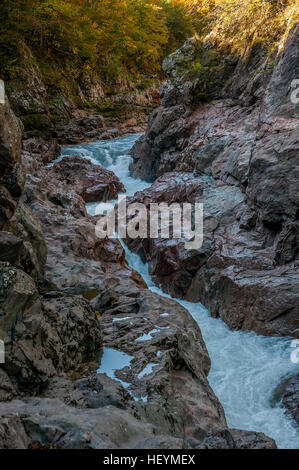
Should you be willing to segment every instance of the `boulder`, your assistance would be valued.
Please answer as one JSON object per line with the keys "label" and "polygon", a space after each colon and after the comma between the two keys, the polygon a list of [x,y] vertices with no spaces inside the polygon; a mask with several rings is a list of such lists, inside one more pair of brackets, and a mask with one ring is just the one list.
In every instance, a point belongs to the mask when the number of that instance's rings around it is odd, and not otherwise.
{"label": "boulder", "polygon": [[20,259],[23,253],[24,247],[22,239],[21,239],[9,232],[4,231],[0,231],[0,260],[1,262],[5,261],[9,262],[14,265],[15,264],[20,264]]}
{"label": "boulder", "polygon": [[[34,215],[28,206],[21,201],[20,201],[14,215],[6,224],[4,228],[19,238],[22,242],[23,250],[21,258],[19,260],[19,266],[23,268],[25,272],[36,280],[42,280],[44,277],[47,254],[47,248],[40,222]],[[12,265],[16,263],[9,259],[4,261],[10,261]],[[0,238],[2,233],[5,233],[0,231]]]}
{"label": "boulder", "polygon": [[[218,433],[223,434],[222,446],[234,449],[235,443],[227,426],[222,406],[209,385],[207,377],[210,366],[210,361],[199,327],[186,310],[174,301],[160,296],[148,290],[141,276],[127,265],[124,251],[117,240],[97,239],[94,228],[98,218],[87,215],[83,198],[69,186],[64,178],[49,176],[49,172],[39,168],[35,174],[28,176],[22,199],[40,220],[48,249],[46,269],[47,282],[39,285],[39,298],[47,317],[53,319],[52,328],[45,332],[46,357],[55,367],[52,374],[46,372],[43,384],[34,386],[34,390],[39,389],[40,398],[12,402],[20,419],[16,424],[19,435],[16,444],[37,448],[157,448],[199,448],[208,437],[213,435],[209,442],[213,448],[219,447]],[[82,295],[92,303],[89,323],[84,317],[79,326],[69,323],[76,298],[76,313],[84,302]],[[99,317],[103,339],[103,355],[95,365],[94,353],[97,329],[92,325],[94,312]],[[115,362],[114,371],[107,371],[106,354],[111,351],[130,356],[129,364],[124,367]],[[192,201],[201,192],[191,179],[186,192]],[[9,404],[1,409],[2,420],[15,419]],[[180,194],[174,178],[172,193],[165,183],[164,188],[172,198]],[[57,341],[54,325],[62,331],[67,347]],[[14,447],[7,431],[2,445]],[[105,434],[96,423],[106,420]],[[123,426],[128,430],[121,438],[117,430]],[[81,333],[91,339],[81,343]],[[185,196],[186,186],[181,183],[180,190]],[[68,158],[68,165],[71,174],[72,159]],[[63,315],[64,321],[60,322],[57,316]],[[80,185],[80,173],[75,184]],[[83,347],[89,345],[89,355]],[[76,354],[78,368],[73,362]],[[10,391],[10,399],[17,394]],[[72,336],[79,327],[76,338]]]}
{"label": "boulder", "polygon": [[14,114],[7,99],[5,95],[4,104],[0,104],[0,165],[2,172],[5,167],[13,167],[20,159],[20,155],[22,132],[22,126],[18,118]]}
{"label": "boulder", "polygon": [[273,394],[273,398],[272,399],[275,404],[279,403],[281,407],[285,410],[286,414],[294,420],[297,425],[299,425],[299,378],[298,374],[293,376],[289,377],[282,381],[282,383],[278,385]]}
{"label": "boulder", "polygon": [[78,156],[71,157],[65,156],[62,160],[53,164],[48,170],[47,178],[62,182],[70,187],[87,202],[99,202],[117,198],[118,193],[125,192],[124,186],[116,176],[110,171],[105,169],[99,165],[95,165],[88,160]]}
{"label": "boulder", "polygon": [[40,393],[45,387],[49,379],[60,371],[74,370],[81,363],[85,363],[94,359],[101,346],[101,334],[100,327],[96,313],[83,299],[55,292],[50,292],[41,297],[33,280],[25,273],[7,263],[1,262],[0,286],[1,294],[0,317],[0,336],[5,345],[5,363],[0,365],[0,371],[3,378],[0,385],[0,395],[2,400],[7,400],[18,394],[33,394]]}
{"label": "boulder", "polygon": [[[148,423],[137,419],[131,414],[124,410],[120,410],[112,406],[108,406],[95,409],[79,409],[71,407],[57,399],[32,399],[14,401],[10,404],[0,405],[1,424],[0,431],[0,448],[23,448],[90,449],[169,448],[184,448],[184,441],[170,436],[156,435],[157,429]],[[9,424],[9,433],[7,432]]]}

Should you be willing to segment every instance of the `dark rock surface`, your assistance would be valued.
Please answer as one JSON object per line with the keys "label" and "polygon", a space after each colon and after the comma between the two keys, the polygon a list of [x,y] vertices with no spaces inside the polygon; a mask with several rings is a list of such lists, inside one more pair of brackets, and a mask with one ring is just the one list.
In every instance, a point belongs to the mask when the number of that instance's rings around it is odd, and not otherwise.
{"label": "dark rock surface", "polygon": [[[163,434],[154,426],[134,416],[126,411],[114,407],[110,405],[93,409],[78,409],[71,407],[57,399],[31,398],[24,400],[13,401],[5,406],[0,403],[0,414],[1,418],[0,431],[0,448],[27,448],[33,443],[46,446],[51,448],[82,449],[94,448],[99,449],[187,449],[194,448],[186,440]],[[261,433],[251,433],[247,431],[230,430],[225,432],[209,436],[200,448],[265,448],[272,449],[276,448],[274,441],[268,438]]]}
{"label": "dark rock surface", "polygon": [[18,66],[14,73],[7,72],[5,78],[6,89],[13,111],[21,120],[24,126],[24,135],[26,139],[38,138],[45,141],[58,140],[61,144],[85,142],[94,139],[110,139],[131,132],[144,132],[148,116],[153,109],[159,102],[158,82],[153,79],[149,88],[140,91],[133,82],[122,76],[112,85],[108,83],[104,84],[102,79],[95,71],[83,72],[79,73],[78,77],[72,77],[69,83],[62,84],[59,79],[55,86],[49,86],[48,78],[39,66],[38,61],[30,49],[22,40],[16,44],[18,60]]}
{"label": "dark rock surface", "polygon": [[3,225],[11,218],[16,208],[17,202],[21,194],[24,185],[25,179],[20,163],[20,156],[22,132],[22,125],[20,121],[14,114],[5,95],[4,105],[0,104],[0,229],[2,229]]}
{"label": "dark rock surface", "polygon": [[86,301],[70,295],[66,295],[55,291],[40,296],[34,281],[26,273],[13,267],[8,263],[1,263],[0,289],[1,293],[0,318],[0,337],[4,340],[6,354],[5,361],[0,370],[1,378],[0,388],[1,400],[8,400],[19,394],[36,394],[41,392],[45,387],[49,378],[62,371],[74,370],[78,365],[86,362],[95,356],[101,345],[100,325],[96,314]]}
{"label": "dark rock surface", "polygon": [[62,160],[53,164],[48,170],[47,178],[62,182],[69,186],[87,202],[94,202],[105,201],[117,198],[118,193],[125,192],[124,186],[114,174],[114,173],[103,168],[102,166],[93,164],[88,160],[78,156],[71,157],[65,156]]}
{"label": "dark rock surface", "polygon": [[[47,255],[47,248],[40,222],[34,215],[28,206],[21,201],[20,200],[15,213],[11,219],[5,224],[4,229],[9,231],[21,240],[22,240],[22,252],[19,257],[19,264],[7,257],[8,247],[5,251],[2,261],[9,261],[13,264],[17,264],[24,269],[24,271],[37,281],[44,278]],[[5,233],[0,231],[0,238],[2,233]]]}
{"label": "dark rock surface", "polygon": [[274,403],[279,403],[285,410],[286,414],[293,418],[295,422],[299,425],[299,375],[293,375],[295,376],[289,377],[282,382],[275,390],[273,395],[273,399]]}
{"label": "dark rock surface", "polygon": [[151,274],[167,293],[193,301],[201,301],[215,316],[219,316],[233,329],[252,330],[263,335],[282,335],[299,337],[298,284],[299,275],[298,244],[298,168],[299,107],[291,99],[291,82],[298,77],[299,28],[296,24],[282,41],[278,50],[270,56],[261,51],[248,54],[248,60],[237,62],[233,68],[228,60],[229,79],[215,100],[203,102],[194,91],[203,85],[196,79],[184,78],[182,62],[193,63],[199,53],[195,42],[189,42],[166,61],[165,68],[169,80],[161,88],[161,105],[151,115],[146,133],[132,149],[131,175],[151,181],[157,180],[150,188],[134,197],[134,202],[145,202],[148,206],[152,202],[188,202],[188,192],[191,187],[197,202],[202,202],[204,210],[204,243],[200,250],[185,250],[181,241],[153,240],[127,240],[129,247],[149,261]]}
{"label": "dark rock surface", "polygon": [[67,126],[63,126],[56,130],[56,137],[60,143],[70,143],[75,144],[81,142],[82,140],[95,139],[99,139],[106,129],[105,123],[102,115],[91,115],[86,117],[74,118],[70,120]]}

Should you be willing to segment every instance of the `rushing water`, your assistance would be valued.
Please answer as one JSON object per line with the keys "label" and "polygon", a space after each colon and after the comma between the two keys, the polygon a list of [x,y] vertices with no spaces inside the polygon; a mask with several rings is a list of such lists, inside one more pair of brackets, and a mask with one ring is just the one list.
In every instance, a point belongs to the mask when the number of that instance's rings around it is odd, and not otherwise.
{"label": "rushing water", "polygon": [[[235,428],[260,431],[275,439],[279,448],[299,448],[299,431],[279,406],[271,407],[271,398],[274,390],[281,379],[298,371],[298,365],[292,363],[290,356],[292,351],[290,338],[271,338],[256,335],[252,332],[248,333],[230,330],[221,320],[212,318],[209,313],[201,304],[178,300],[180,304],[187,308],[192,316],[199,324],[211,358],[212,366],[209,376],[209,381],[213,389],[223,405],[229,426]],[[116,174],[126,187],[128,196],[149,186],[146,182],[130,177],[128,168],[130,161],[129,150],[139,135],[135,134],[119,139],[95,142],[77,146],[68,146],[63,148],[62,155],[80,155],[89,159],[95,163],[99,163]],[[142,275],[151,290],[167,297],[151,280],[147,268],[136,254],[132,253],[124,246],[129,264]],[[95,215],[97,204],[87,204],[88,212]]]}

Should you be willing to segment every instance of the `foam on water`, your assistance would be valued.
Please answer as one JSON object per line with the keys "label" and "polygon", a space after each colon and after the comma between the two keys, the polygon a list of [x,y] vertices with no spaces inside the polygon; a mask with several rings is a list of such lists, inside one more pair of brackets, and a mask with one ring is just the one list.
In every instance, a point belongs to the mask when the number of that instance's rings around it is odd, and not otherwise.
{"label": "foam on water", "polygon": [[[134,143],[142,134],[133,134],[117,139],[95,142],[81,145],[67,146],[62,148],[62,155],[60,158],[67,155],[79,155],[88,159],[94,163],[100,164],[107,169],[113,171],[123,183],[126,189],[126,196],[131,196],[149,186],[149,184],[139,179],[132,178],[129,173],[129,165],[131,158],[128,153]],[[91,215],[95,215],[98,203],[88,203],[86,206],[88,211]]]}
{"label": "foam on water", "polygon": [[[262,432],[275,439],[279,448],[299,448],[299,433],[291,421],[279,406],[271,407],[271,398],[274,390],[281,379],[288,375],[298,372],[298,365],[291,363],[290,356],[292,351],[290,339],[259,336],[252,332],[231,331],[223,321],[211,317],[207,309],[202,304],[174,299],[187,309],[200,327],[211,359],[212,365],[209,377],[209,381],[225,410],[228,425],[233,428]],[[143,264],[139,256],[129,251],[127,247],[123,244],[126,254],[126,258],[129,264],[142,275],[151,290],[168,298],[172,298],[154,285],[148,271],[148,266]]]}
{"label": "foam on water", "polygon": [[[188,310],[200,327],[212,361],[212,366],[209,376],[209,382],[224,407],[229,427],[263,432],[275,439],[279,448],[299,448],[299,431],[279,406],[271,407],[271,397],[275,388],[282,378],[298,372],[298,365],[291,362],[290,355],[292,351],[290,338],[270,338],[256,335],[252,332],[231,331],[221,320],[212,318],[207,310],[199,303],[191,303],[186,301],[176,300]],[[149,186],[146,182],[130,177],[128,168],[130,161],[129,150],[140,135],[135,134],[119,139],[90,143],[85,145],[64,147],[61,155],[80,155],[102,165],[116,174],[126,187],[128,196]],[[143,264],[139,256],[129,251],[124,244],[128,263],[142,275],[151,290],[163,296],[168,297],[160,288],[154,285],[149,275],[147,265]],[[118,370],[123,367],[118,361],[118,357],[111,356],[109,360],[110,373],[115,359]],[[89,213],[94,214],[97,203],[86,205]]]}
{"label": "foam on water", "polygon": [[152,339],[152,335],[157,332],[159,332],[159,329],[153,329],[148,333],[146,335],[146,333],[136,339],[136,341],[140,342],[141,341],[148,341]]}

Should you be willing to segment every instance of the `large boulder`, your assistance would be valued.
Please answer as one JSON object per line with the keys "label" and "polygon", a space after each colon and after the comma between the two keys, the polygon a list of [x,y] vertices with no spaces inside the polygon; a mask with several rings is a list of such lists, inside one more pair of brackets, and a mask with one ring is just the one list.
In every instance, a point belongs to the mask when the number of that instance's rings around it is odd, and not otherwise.
{"label": "large boulder", "polygon": [[40,295],[32,278],[22,271],[12,266],[8,263],[1,263],[0,287],[1,293],[0,316],[0,336],[5,345],[5,363],[0,366],[1,381],[0,386],[0,392],[1,400],[7,400],[18,394],[33,394],[40,393],[45,387],[49,379],[59,372],[74,370],[80,364],[93,361],[101,346],[101,331],[96,313],[85,300],[79,298],[53,291]]}
{"label": "large boulder", "polygon": [[109,200],[117,198],[118,193],[125,192],[125,188],[118,178],[110,171],[105,169],[99,165],[95,165],[88,160],[78,156],[69,157],[65,156],[62,160],[53,164],[47,171],[47,179],[52,179],[56,181],[60,181],[69,186],[87,202],[97,202]]}

